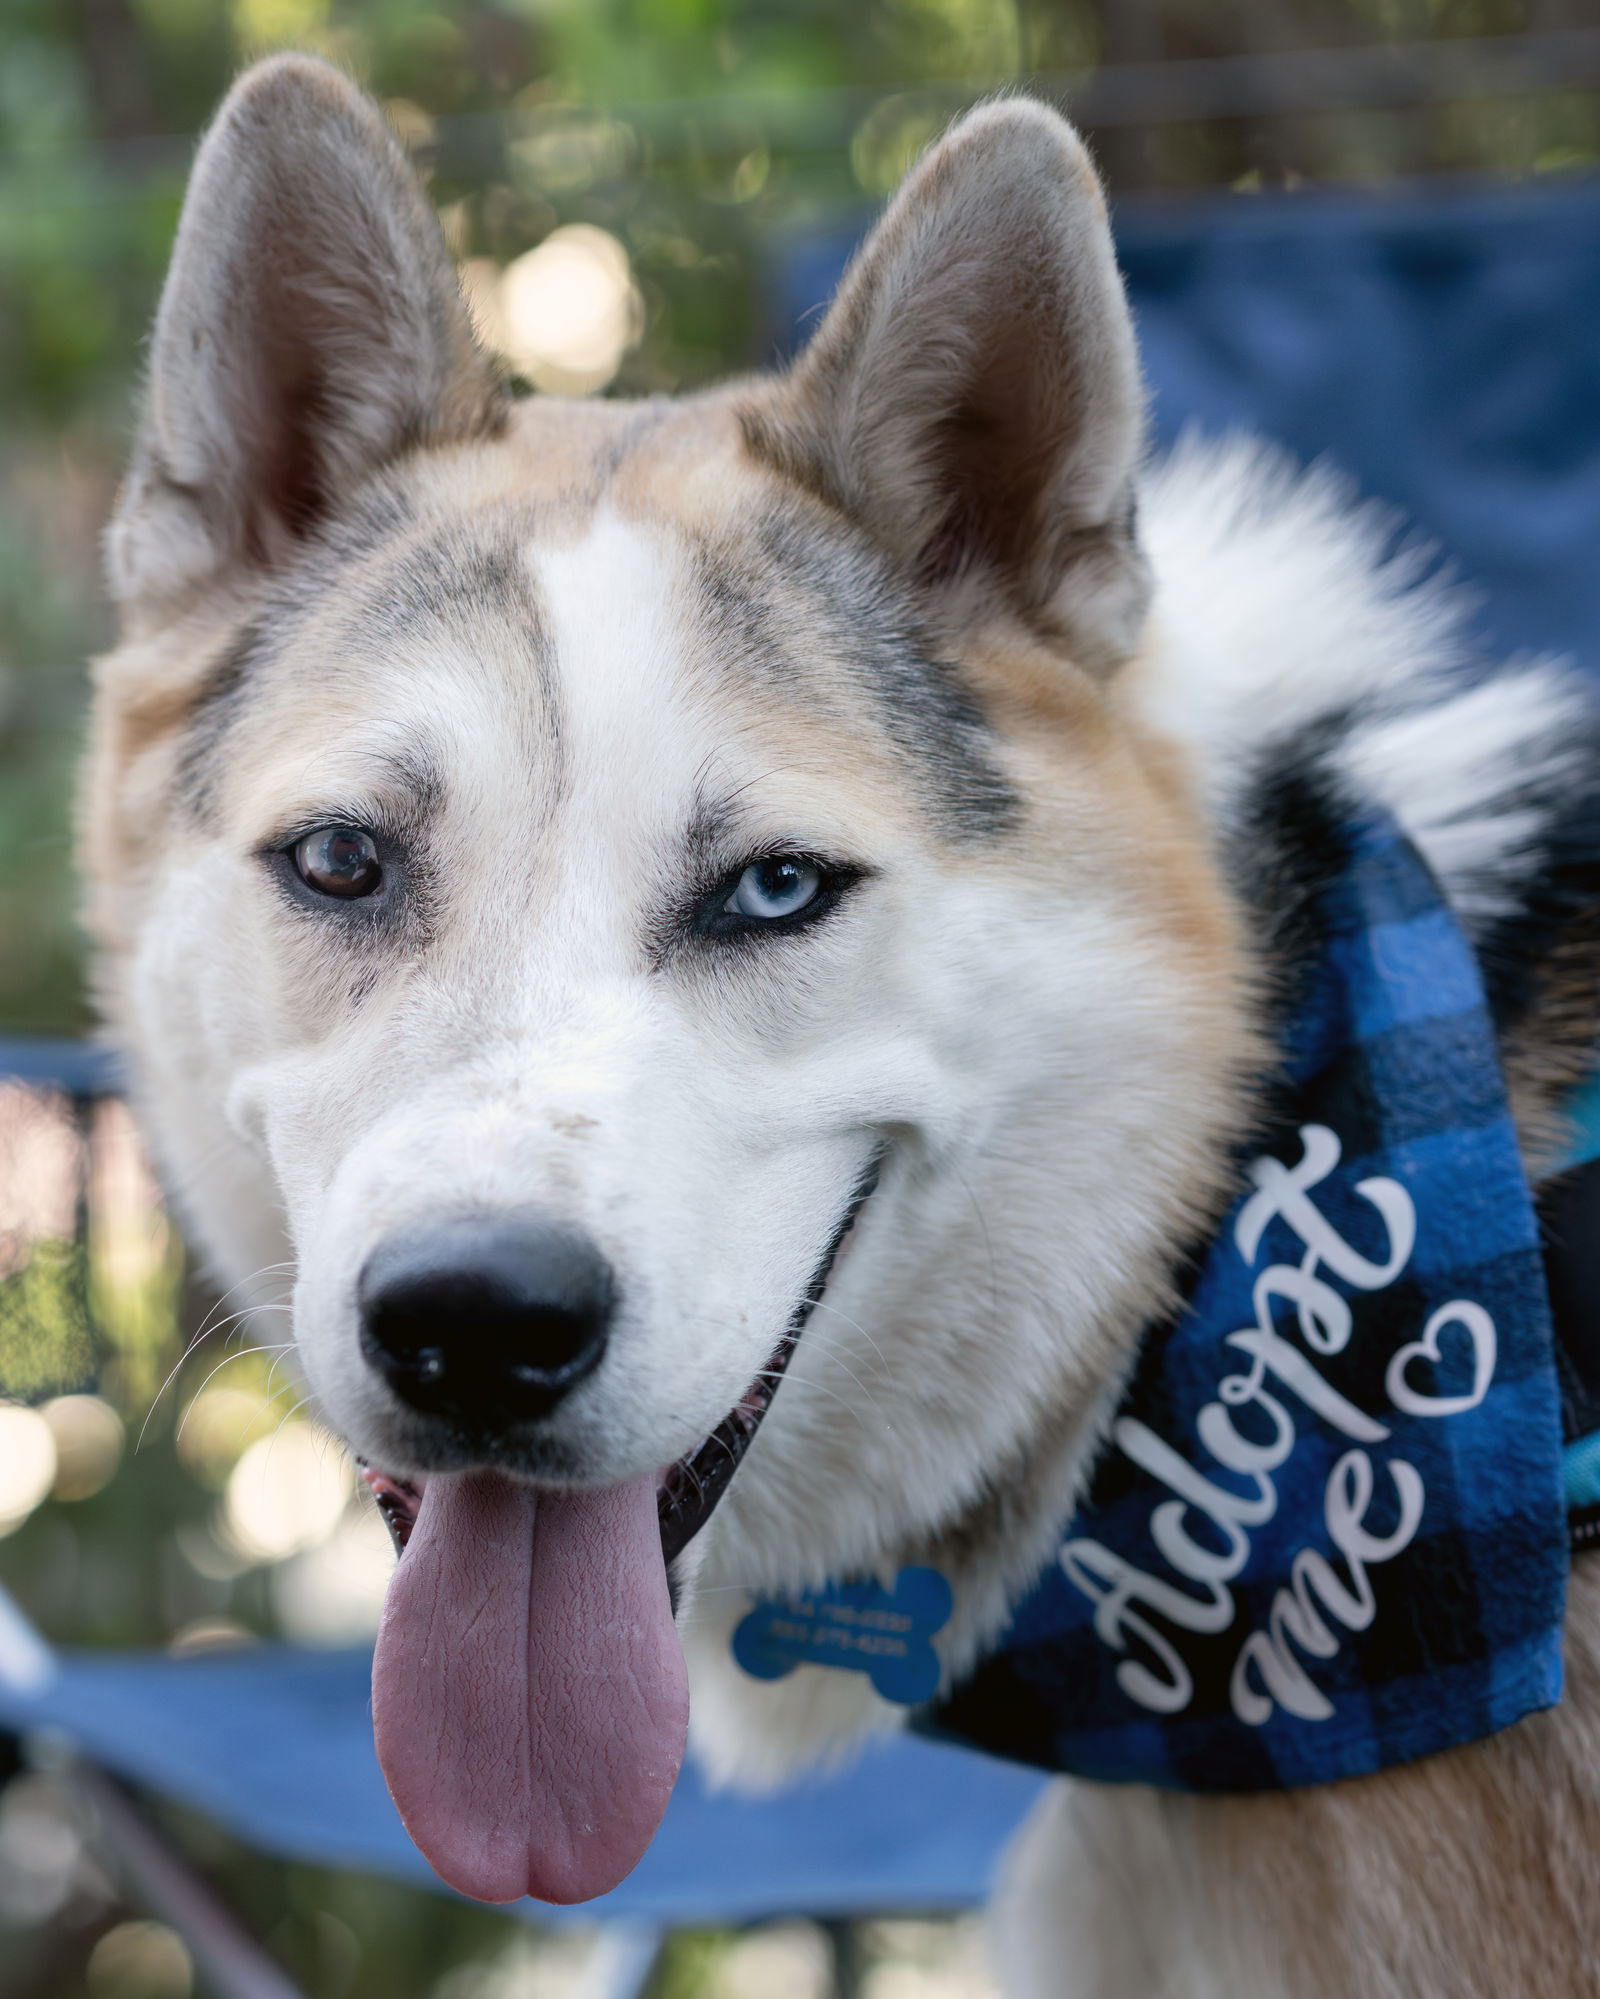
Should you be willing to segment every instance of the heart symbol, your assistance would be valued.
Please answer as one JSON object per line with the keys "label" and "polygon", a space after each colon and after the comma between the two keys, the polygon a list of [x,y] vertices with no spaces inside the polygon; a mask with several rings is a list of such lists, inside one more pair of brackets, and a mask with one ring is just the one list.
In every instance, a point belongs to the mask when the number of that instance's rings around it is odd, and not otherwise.
{"label": "heart symbol", "polygon": [[[1456,1300],[1438,1309],[1428,1320],[1421,1338],[1399,1349],[1391,1358],[1386,1374],[1386,1389],[1395,1407],[1408,1414],[1431,1418],[1457,1414],[1479,1405],[1487,1392],[1496,1363],[1497,1341],[1493,1320],[1485,1309],[1472,1301]],[[1437,1365],[1440,1361],[1440,1334],[1455,1324],[1463,1328],[1471,1339],[1473,1350],[1473,1379],[1471,1393],[1456,1396],[1426,1394],[1413,1389],[1405,1378],[1410,1363],[1421,1356]]]}

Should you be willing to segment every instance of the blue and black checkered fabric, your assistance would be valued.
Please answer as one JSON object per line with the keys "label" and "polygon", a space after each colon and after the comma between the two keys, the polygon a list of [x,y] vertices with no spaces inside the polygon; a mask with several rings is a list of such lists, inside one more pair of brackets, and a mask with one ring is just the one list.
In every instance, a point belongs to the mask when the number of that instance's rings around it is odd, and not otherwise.
{"label": "blue and black checkered fabric", "polygon": [[1214,1238],[1176,1321],[1153,1331],[1084,1503],[997,1652],[918,1726],[1050,1770],[1192,1790],[1243,1792],[1316,1783],[1374,1771],[1491,1734],[1559,1699],[1561,1620],[1568,1563],[1559,1396],[1536,1224],[1474,955],[1420,858],[1390,822],[1346,828],[1346,863],[1317,899],[1317,947],[1293,1025],[1281,1111],[1250,1164],[1251,1185]]}

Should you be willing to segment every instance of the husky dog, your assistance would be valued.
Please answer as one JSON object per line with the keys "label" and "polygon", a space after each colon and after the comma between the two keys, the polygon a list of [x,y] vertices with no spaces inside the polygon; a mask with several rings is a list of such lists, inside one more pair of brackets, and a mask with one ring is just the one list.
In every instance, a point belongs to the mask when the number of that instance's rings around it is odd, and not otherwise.
{"label": "husky dog", "polygon": [[[432,213],[370,102],[321,63],[284,57],[243,77],[200,150],[153,339],[143,425],[108,543],[122,638],[100,665],[82,827],[103,1005],[178,1210],[218,1280],[260,1298],[290,1260],[299,1366],[410,1537],[386,1614],[374,1682],[380,1751],[407,1823],[446,1878],[482,1898],[580,1899],[612,1884],[644,1849],[691,1736],[718,1780],[771,1782],[900,1719],[859,1674],[804,1670],[771,1685],[738,1674],[727,1638],[746,1597],[929,1562],[955,1590],[938,1651],[947,1683],[979,1659],[1055,1545],[1146,1325],[1170,1305],[1184,1252],[1218,1216],[1272,1056],[1281,855],[1302,785],[1352,785],[1390,810],[1426,857],[1482,956],[1528,1158],[1554,1156],[1557,1104],[1593,1047],[1596,928],[1572,891],[1595,862],[1576,834],[1600,767],[1582,686],[1549,661],[1471,670],[1453,602],[1333,485],[1240,442],[1144,464],[1141,378],[1099,186],[1081,142],[1048,108],[1010,100],[965,116],[910,174],[794,367],[674,402],[512,400],[478,345]],[[1503,1998],[1600,1990],[1600,1577],[1578,1566],[1570,1598],[1567,1700],[1496,1738],[1380,1777],[1253,1799],[1059,1783],[1022,1837],[1005,1883],[998,1951],[1007,1993],[1093,1999]]]}

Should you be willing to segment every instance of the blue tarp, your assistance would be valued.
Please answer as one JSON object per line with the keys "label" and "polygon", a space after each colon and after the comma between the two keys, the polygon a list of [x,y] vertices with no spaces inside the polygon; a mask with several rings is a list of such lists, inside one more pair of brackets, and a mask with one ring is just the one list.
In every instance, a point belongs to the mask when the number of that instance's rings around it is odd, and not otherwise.
{"label": "blue tarp", "polygon": [[[303,1861],[369,1870],[440,1886],[404,1832],[387,1795],[372,1747],[368,1654],[263,1649],[205,1659],[79,1654],[65,1656],[54,1684],[30,1699],[0,1687],[0,1726],[62,1730],[96,1761],[214,1819],[255,1847]],[[799,1912],[825,1915],[966,1908],[981,1899],[999,1852],[1045,1783],[1036,1772],[905,1738],[872,1753],[845,1774],[799,1786],[774,1802],[710,1796],[692,1769],[684,1775],[657,1840],[634,1874],[612,1894],[570,1912],[520,1905],[540,1921],[618,1921],[676,1925],[734,1923]]]}
{"label": "blue tarp", "polygon": [[[1261,430],[1307,460],[1329,453],[1370,493],[1400,506],[1485,593],[1481,629],[1505,648],[1562,648],[1600,666],[1600,183],[1494,193],[1438,190],[1359,198],[1319,194],[1126,207],[1118,218],[1119,244],[1143,339],[1158,439],[1170,439],[1188,421]],[[0,1721],[61,1726],[108,1764],[211,1815],[248,1840],[285,1854],[431,1880],[397,1823],[372,1758],[364,1658],[256,1652],[237,1659],[191,1662],[75,1656],[40,1704],[0,1694]],[[581,1914],[681,1923],[741,1919],[781,1912],[947,1907],[978,1901],[1002,1842],[1039,1790],[1036,1775],[945,1748],[906,1741],[871,1756],[851,1774],[764,1805],[710,1799],[691,1773],[654,1848],[627,1885]],[[831,288],[857,230],[792,245],[772,274],[773,321],[788,339]]]}

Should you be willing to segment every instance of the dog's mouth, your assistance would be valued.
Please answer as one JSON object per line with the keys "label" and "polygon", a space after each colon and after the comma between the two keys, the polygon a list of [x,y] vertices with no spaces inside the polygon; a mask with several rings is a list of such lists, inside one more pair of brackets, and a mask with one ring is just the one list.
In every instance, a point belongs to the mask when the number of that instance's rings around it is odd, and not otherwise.
{"label": "dog's mouth", "polygon": [[855,1230],[864,1206],[878,1185],[884,1156],[876,1153],[860,1177],[847,1210],[770,1358],[737,1404],[697,1449],[668,1468],[658,1485],[658,1512],[664,1561],[670,1565],[706,1523],[728,1487],[764,1419],[805,1328]]}
{"label": "dog's mouth", "polygon": [[445,1881],[477,1899],[502,1902],[528,1894],[553,1902],[581,1902],[606,1891],[632,1870],[652,1838],[680,1768],[687,1723],[687,1689],[666,1571],[714,1512],[757,1433],[804,1331],[879,1179],[880,1153],[867,1164],[838,1228],[767,1363],[721,1423],[692,1451],[666,1469],[604,1490],[540,1491],[493,1470],[434,1476],[417,1485],[370,1469],[364,1474],[403,1558],[391,1583],[374,1662],[374,1720],[379,1754],[392,1794],[413,1838]]}

